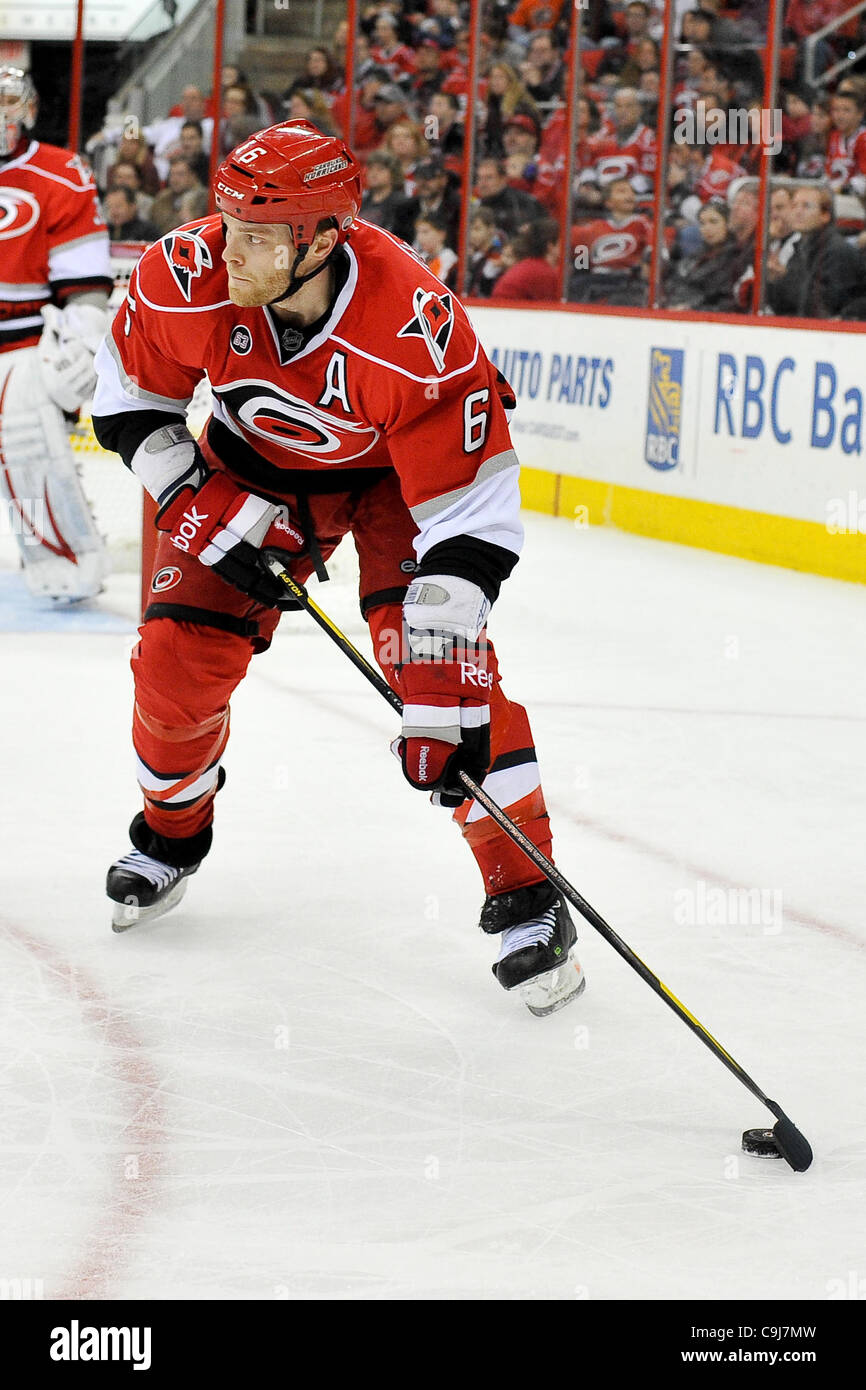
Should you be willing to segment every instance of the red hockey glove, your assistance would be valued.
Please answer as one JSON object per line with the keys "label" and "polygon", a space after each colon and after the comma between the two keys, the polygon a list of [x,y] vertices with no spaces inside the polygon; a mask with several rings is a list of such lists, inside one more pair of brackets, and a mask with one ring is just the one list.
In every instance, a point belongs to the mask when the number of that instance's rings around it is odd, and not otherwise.
{"label": "red hockey glove", "polygon": [[481,590],[467,580],[437,575],[413,581],[404,603],[409,659],[399,672],[400,693],[404,702],[402,739],[396,744],[405,776],[413,786],[433,792],[435,803],[455,807],[467,798],[457,775],[462,769],[481,782],[490,765],[490,720],[489,697],[495,682],[495,668],[485,640],[478,642],[490,604]]}
{"label": "red hockey glove", "polygon": [[277,608],[294,606],[281,582],[267,570],[265,550],[286,564],[307,548],[300,528],[289,518],[287,508],[241,489],[222,473],[214,472],[199,488],[185,487],[157,514],[156,527],[170,534],[172,544],[179,549],[194,555],[228,582],[260,604]]}

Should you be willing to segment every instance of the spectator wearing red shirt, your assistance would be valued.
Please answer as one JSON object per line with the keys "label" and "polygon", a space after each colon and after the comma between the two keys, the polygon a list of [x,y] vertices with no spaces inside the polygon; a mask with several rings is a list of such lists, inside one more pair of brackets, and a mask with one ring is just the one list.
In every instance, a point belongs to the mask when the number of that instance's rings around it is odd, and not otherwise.
{"label": "spectator wearing red shirt", "polygon": [[509,30],[512,36],[519,39],[537,30],[553,30],[559,22],[563,8],[564,0],[521,0],[509,16]]}
{"label": "spectator wearing red shirt", "polygon": [[609,183],[605,190],[605,215],[572,228],[572,251],[585,253],[574,261],[576,267],[571,284],[569,297],[583,303],[600,302],[622,305],[636,305],[643,302],[646,293],[642,273],[652,240],[652,227],[648,220],[635,212],[636,195],[629,178],[618,178]]}
{"label": "spectator wearing red shirt", "polygon": [[373,34],[374,41],[371,48],[371,57],[376,65],[383,67],[387,70],[392,81],[399,82],[414,75],[416,66],[414,51],[407,45],[399,43],[397,33],[398,25],[393,15],[387,11],[379,14],[375,22]]}
{"label": "spectator wearing red shirt", "polygon": [[848,91],[843,94],[837,92],[831,99],[832,126],[830,132],[825,168],[825,174],[834,192],[845,192],[850,191],[861,198],[866,190],[866,127],[863,123],[864,107],[861,99],[854,92]]}
{"label": "spectator wearing red shirt", "polygon": [[651,192],[656,163],[656,135],[641,119],[641,105],[639,95],[633,88],[623,88],[615,93],[613,100],[613,129],[601,132],[590,141],[593,157],[592,178],[601,191],[614,179],[628,177],[638,195]]}
{"label": "spectator wearing red shirt", "polygon": [[560,243],[559,229],[552,220],[542,219],[529,225],[515,240],[514,246],[518,259],[503,273],[494,286],[491,296],[493,300],[508,299],[545,302],[556,301],[560,296],[560,276],[558,270]]}

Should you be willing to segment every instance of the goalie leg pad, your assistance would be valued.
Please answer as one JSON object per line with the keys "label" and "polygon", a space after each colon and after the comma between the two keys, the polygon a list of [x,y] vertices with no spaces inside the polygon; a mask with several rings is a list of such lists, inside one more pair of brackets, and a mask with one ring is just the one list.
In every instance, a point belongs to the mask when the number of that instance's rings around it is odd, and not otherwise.
{"label": "goalie leg pad", "polygon": [[108,570],[107,554],[81,487],[62,412],[50,400],[42,382],[36,349],[28,348],[0,355],[0,494],[6,501],[21,555],[26,583],[34,597],[60,603],[72,603],[97,596]]}

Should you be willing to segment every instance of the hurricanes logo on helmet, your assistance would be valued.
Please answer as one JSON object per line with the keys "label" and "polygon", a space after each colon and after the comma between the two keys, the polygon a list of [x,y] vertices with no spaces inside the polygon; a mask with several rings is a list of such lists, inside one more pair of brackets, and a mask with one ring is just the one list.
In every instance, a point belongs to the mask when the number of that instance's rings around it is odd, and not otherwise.
{"label": "hurricanes logo on helmet", "polygon": [[454,325],[454,317],[451,294],[447,293],[440,295],[432,291],[425,291],[418,287],[413,294],[414,317],[398,332],[397,337],[419,336],[423,339],[438,372],[442,373],[445,363],[445,356]]}
{"label": "hurricanes logo on helmet", "polygon": [[348,167],[348,160],[342,157],[330,160],[319,164],[305,174],[303,179],[304,183],[309,183],[316,179],[338,171]]}
{"label": "hurricanes logo on helmet", "polygon": [[201,226],[186,231],[174,233],[164,238],[161,244],[166,261],[187,302],[190,302],[192,281],[201,276],[204,269],[210,269],[213,263],[209,248],[200,236]]}

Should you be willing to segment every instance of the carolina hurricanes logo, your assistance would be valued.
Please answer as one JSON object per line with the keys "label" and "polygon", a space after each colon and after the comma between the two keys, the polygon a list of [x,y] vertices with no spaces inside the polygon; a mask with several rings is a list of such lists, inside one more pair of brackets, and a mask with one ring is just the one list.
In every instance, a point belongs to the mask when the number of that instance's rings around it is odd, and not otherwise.
{"label": "carolina hurricanes logo", "polygon": [[182,571],[176,566],[167,566],[162,568],[154,575],[151,588],[155,592],[162,592],[175,586],[183,578]]}
{"label": "carolina hurricanes logo", "polygon": [[169,234],[161,242],[163,253],[167,263],[185,298],[189,303],[191,296],[191,285],[193,280],[200,277],[204,269],[210,269],[213,264],[209,248],[200,235],[201,226]]}
{"label": "carolina hurricanes logo", "polygon": [[632,157],[624,155],[622,156],[606,156],[599,159],[596,164],[596,173],[600,183],[608,183],[615,179],[631,178],[637,171],[637,161]]}
{"label": "carolina hurricanes logo", "polygon": [[369,452],[379,438],[379,432],[372,426],[333,418],[328,412],[295,397],[268,382],[251,380],[214,388],[214,393],[226,409],[244,430],[290,451],[326,456],[334,462],[344,462]]}
{"label": "carolina hurricanes logo", "polygon": [[28,232],[38,221],[40,214],[40,206],[36,198],[25,190],[9,186],[0,187],[0,240],[12,239]]}
{"label": "carolina hurricanes logo", "polygon": [[618,260],[623,260],[637,250],[637,241],[629,232],[603,234],[593,242],[591,252],[592,263],[596,265],[605,265]]}
{"label": "carolina hurricanes logo", "polygon": [[414,317],[398,332],[397,337],[418,336],[422,338],[438,372],[442,372],[445,365],[445,356],[454,325],[454,317],[451,294],[447,293],[440,295],[434,291],[425,291],[418,287],[413,294]]}

